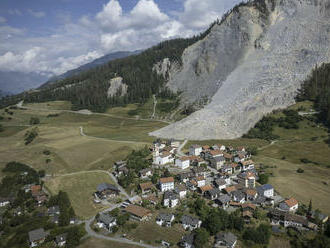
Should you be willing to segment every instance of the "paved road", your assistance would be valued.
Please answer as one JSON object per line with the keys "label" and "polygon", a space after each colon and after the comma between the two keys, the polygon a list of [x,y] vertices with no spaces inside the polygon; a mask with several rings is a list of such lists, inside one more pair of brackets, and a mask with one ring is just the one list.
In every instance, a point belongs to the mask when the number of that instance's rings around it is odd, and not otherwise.
{"label": "paved road", "polygon": [[301,116],[309,115],[312,115],[320,113],[319,111],[313,111],[309,112],[299,112],[297,113]]}
{"label": "paved road", "polygon": [[184,141],[184,142],[180,144],[180,145],[177,150],[177,154],[179,157],[186,156],[186,154],[185,154],[181,151],[184,147],[188,141],[187,139],[185,140]]}
{"label": "paved road", "polygon": [[86,137],[100,140],[107,141],[122,143],[137,144],[141,144],[148,145],[151,143],[145,142],[132,141],[118,140],[110,139],[106,138],[91,136],[85,134],[83,130],[83,127],[81,126],[79,127],[81,136],[82,136]]}

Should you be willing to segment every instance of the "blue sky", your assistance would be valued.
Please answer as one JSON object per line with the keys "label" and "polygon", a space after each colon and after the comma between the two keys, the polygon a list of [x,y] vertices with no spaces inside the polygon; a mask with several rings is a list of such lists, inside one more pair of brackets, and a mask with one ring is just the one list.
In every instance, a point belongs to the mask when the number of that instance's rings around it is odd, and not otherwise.
{"label": "blue sky", "polygon": [[114,51],[143,49],[151,46],[163,40],[179,37],[187,37],[205,30],[212,21],[222,16],[224,12],[233,7],[240,0],[0,0],[0,70],[5,71],[39,72],[46,75],[59,74],[88,62],[103,55]]}

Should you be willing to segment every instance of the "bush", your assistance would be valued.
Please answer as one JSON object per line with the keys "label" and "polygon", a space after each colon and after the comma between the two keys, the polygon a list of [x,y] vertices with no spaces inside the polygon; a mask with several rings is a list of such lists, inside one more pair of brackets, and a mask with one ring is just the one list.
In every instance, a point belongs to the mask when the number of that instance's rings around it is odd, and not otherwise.
{"label": "bush", "polygon": [[304,173],[304,170],[300,168],[298,168],[297,171],[297,173]]}
{"label": "bush", "polygon": [[259,180],[258,180],[260,184],[263,184],[261,185],[266,184],[267,184],[269,179],[269,175],[265,174],[261,174],[260,176],[259,174]]}
{"label": "bush", "polygon": [[25,145],[27,145],[31,143],[38,135],[38,129],[36,128],[32,129],[31,131],[27,131],[25,134],[25,138],[24,139],[25,141]]}
{"label": "bush", "polygon": [[307,164],[308,163],[312,163],[312,161],[310,161],[310,160],[306,158],[304,158],[300,159],[301,162]]}
{"label": "bush", "polygon": [[35,125],[40,123],[40,121],[38,117],[31,117],[29,122],[31,126],[32,125]]}
{"label": "bush", "polygon": [[128,111],[127,115],[128,114],[130,116],[134,116],[138,115],[138,110],[137,109],[133,110]]}
{"label": "bush", "polygon": [[52,153],[48,150],[44,150],[43,153],[45,155],[50,155]]}

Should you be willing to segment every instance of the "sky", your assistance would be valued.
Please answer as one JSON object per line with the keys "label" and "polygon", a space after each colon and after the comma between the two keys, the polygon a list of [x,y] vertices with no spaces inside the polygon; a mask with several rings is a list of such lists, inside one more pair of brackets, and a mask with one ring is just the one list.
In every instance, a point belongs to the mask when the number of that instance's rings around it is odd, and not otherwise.
{"label": "sky", "polygon": [[180,37],[189,37],[205,30],[214,21],[242,0],[0,0],[0,71],[36,72],[43,75],[57,75],[80,66],[106,54],[117,51],[131,51],[147,48],[164,40]]}

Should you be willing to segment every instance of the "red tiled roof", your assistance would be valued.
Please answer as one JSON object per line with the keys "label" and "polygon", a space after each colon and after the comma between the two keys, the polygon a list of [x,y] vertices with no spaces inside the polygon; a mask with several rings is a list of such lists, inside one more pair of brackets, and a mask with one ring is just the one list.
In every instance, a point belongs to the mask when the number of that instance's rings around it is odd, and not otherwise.
{"label": "red tiled roof", "polygon": [[213,189],[212,185],[206,185],[201,187],[200,186],[200,190],[203,192],[205,192]]}
{"label": "red tiled roof", "polygon": [[160,183],[165,183],[174,182],[174,178],[172,177],[167,177],[165,178],[160,178]]}
{"label": "red tiled roof", "polygon": [[125,211],[141,218],[145,217],[146,216],[151,214],[151,211],[149,209],[143,208],[143,207],[131,204],[126,207]]}
{"label": "red tiled roof", "polygon": [[292,198],[288,199],[284,202],[290,207],[292,207],[298,204],[298,201],[296,199]]}

